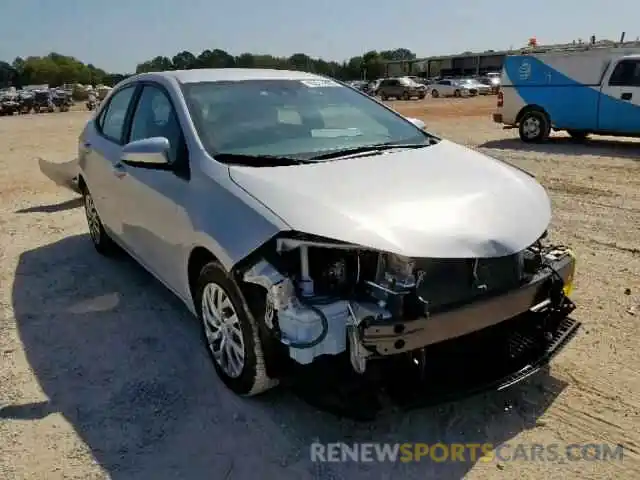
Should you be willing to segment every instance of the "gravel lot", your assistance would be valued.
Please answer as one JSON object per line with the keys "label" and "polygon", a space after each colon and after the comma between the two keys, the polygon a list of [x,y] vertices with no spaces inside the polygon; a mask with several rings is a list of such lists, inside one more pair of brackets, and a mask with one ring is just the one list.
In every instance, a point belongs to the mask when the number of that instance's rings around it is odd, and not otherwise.
{"label": "gravel lot", "polygon": [[[640,143],[600,138],[579,146],[560,134],[543,146],[523,146],[512,131],[504,131],[491,123],[488,116],[495,99],[429,100],[422,102],[399,102],[394,105],[406,114],[423,118],[434,132],[530,170],[550,190],[555,210],[551,239],[574,246],[579,260],[575,299],[579,306],[574,316],[585,324],[580,334],[554,362],[550,371],[504,392],[493,392],[455,403],[408,412],[388,411],[373,423],[356,423],[319,412],[281,388],[255,399],[237,399],[220,385],[199,339],[198,325],[167,290],[128,259],[105,260],[92,251],[79,199],[51,183],[38,171],[36,156],[61,162],[72,158],[87,113],[42,114],[0,119],[0,237],[2,321],[0,327],[0,479],[227,479],[272,478],[523,478],[640,478],[640,359],[637,348],[640,329]],[[608,443],[625,445],[624,462],[569,462],[562,464],[538,461],[388,464],[313,464],[309,459],[309,444],[315,440],[330,441],[529,443]]]}

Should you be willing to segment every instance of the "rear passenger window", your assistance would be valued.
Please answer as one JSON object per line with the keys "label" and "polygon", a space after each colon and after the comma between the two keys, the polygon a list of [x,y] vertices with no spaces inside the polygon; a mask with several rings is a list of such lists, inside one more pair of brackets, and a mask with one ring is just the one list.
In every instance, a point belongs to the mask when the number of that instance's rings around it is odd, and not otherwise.
{"label": "rear passenger window", "polygon": [[99,124],[102,134],[111,140],[118,143],[122,142],[127,111],[133,94],[135,90],[135,86],[128,86],[113,95],[102,116]]}

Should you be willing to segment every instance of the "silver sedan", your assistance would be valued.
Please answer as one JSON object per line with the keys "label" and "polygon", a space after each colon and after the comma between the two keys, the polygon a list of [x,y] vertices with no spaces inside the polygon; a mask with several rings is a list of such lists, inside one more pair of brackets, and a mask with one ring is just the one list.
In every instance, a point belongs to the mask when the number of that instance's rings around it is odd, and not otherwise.
{"label": "silver sedan", "polygon": [[[364,374],[369,363],[400,356],[424,370],[425,352],[434,345],[499,325],[525,337],[530,315],[545,328],[532,341],[547,360],[578,326],[564,319],[573,306],[567,297],[573,277],[573,255],[564,247],[552,248],[542,242],[551,217],[549,198],[541,185],[524,171],[429,134],[420,120],[408,119],[365,94],[329,78],[306,73],[273,70],[205,69],[141,74],[117,84],[84,129],[79,140],[77,187],[83,196],[90,237],[96,249],[106,255],[121,246],[176,294],[200,320],[204,340],[221,380],[238,395],[253,395],[277,384],[281,364],[309,365],[321,357],[345,357],[355,373]],[[496,352],[495,339],[484,346]],[[51,173],[51,177],[63,185],[65,180]]]}

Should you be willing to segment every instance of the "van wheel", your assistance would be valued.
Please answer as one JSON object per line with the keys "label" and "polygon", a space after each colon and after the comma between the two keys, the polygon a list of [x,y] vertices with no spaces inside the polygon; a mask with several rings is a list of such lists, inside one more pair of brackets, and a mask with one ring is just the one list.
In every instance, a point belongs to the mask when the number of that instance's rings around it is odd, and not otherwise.
{"label": "van wheel", "polygon": [[278,381],[268,377],[266,369],[266,361],[258,331],[258,325],[253,317],[239,288],[217,262],[211,262],[203,267],[198,278],[194,299],[198,315],[202,324],[203,339],[219,377],[228,388],[238,395],[251,396],[261,393],[277,385]]}
{"label": "van wheel", "polygon": [[386,101],[388,100],[388,96],[386,94],[382,93],[380,94],[381,100]]}
{"label": "van wheel", "polygon": [[547,116],[544,112],[536,110],[531,110],[524,113],[519,122],[519,136],[522,141],[528,143],[539,143],[548,139],[551,128],[549,120]]}
{"label": "van wheel", "polygon": [[404,92],[402,95],[401,99],[406,101],[410,100],[410,96],[408,92]]}
{"label": "van wheel", "polygon": [[567,133],[570,135],[573,140],[578,141],[585,141],[587,138],[589,134],[588,132],[575,130],[567,130]]}

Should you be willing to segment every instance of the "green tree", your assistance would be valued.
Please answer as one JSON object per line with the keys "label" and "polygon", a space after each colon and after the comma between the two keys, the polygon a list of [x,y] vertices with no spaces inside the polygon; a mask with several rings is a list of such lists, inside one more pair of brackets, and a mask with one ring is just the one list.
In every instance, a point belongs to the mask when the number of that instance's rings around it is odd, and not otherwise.
{"label": "green tree", "polygon": [[[383,76],[385,72],[384,62],[391,60],[412,60],[417,57],[411,50],[404,48],[379,51],[372,50],[341,63],[312,57],[302,52],[296,53],[288,57],[278,57],[267,54],[256,54],[247,52],[234,56],[221,49],[207,49],[198,54],[183,50],[171,57],[165,56],[157,56],[137,65],[134,73],[199,68],[228,68],[232,67],[251,68],[290,69],[313,72],[344,80],[367,78],[374,79]],[[90,63],[86,64],[74,57],[53,52],[45,56],[16,57],[11,63],[0,61],[0,88],[8,85],[47,84],[54,86],[79,83],[96,85],[102,83],[109,85],[114,85],[129,75],[124,73],[109,73]]]}

